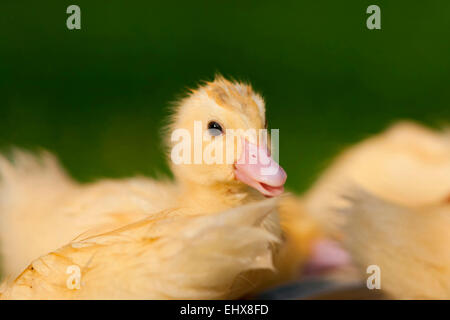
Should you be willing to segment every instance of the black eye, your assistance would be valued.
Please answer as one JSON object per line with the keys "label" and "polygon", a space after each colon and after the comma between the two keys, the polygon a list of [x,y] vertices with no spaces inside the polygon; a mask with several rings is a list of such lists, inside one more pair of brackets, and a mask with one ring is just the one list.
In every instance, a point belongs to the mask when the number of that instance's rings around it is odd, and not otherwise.
{"label": "black eye", "polygon": [[220,124],[214,121],[212,121],[208,123],[208,131],[211,136],[218,136],[222,134],[223,132],[223,130]]}

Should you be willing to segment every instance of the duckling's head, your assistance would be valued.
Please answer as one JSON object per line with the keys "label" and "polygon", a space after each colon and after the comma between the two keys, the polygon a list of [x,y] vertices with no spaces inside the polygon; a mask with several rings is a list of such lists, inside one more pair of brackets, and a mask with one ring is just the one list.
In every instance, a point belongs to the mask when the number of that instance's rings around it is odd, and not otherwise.
{"label": "duckling's head", "polygon": [[203,86],[191,91],[190,95],[177,104],[170,127],[170,160],[172,169],[177,180],[181,183],[217,187],[221,186],[230,190],[246,189],[249,185],[267,197],[276,196],[283,192],[283,186],[286,180],[286,174],[271,156],[269,145],[270,138],[267,132],[264,102],[260,95],[256,94],[250,86],[244,83],[228,81],[222,77],[217,77],[213,82],[206,82]]}

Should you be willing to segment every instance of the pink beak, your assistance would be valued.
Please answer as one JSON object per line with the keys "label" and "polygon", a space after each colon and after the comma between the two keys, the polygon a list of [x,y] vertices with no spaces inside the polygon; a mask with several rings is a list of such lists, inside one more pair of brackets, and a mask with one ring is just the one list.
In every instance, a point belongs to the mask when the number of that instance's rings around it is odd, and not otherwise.
{"label": "pink beak", "polygon": [[347,267],[352,265],[350,254],[345,250],[335,241],[327,239],[321,239],[313,245],[312,251],[312,255],[304,268],[304,275],[316,275],[328,271],[334,270],[348,266]]}
{"label": "pink beak", "polygon": [[285,171],[272,159],[266,146],[259,147],[256,145],[251,143],[245,139],[242,139],[243,151],[239,159],[235,164],[235,175],[238,180],[254,188],[267,197],[273,197],[282,194],[284,190],[284,184],[287,178]]}

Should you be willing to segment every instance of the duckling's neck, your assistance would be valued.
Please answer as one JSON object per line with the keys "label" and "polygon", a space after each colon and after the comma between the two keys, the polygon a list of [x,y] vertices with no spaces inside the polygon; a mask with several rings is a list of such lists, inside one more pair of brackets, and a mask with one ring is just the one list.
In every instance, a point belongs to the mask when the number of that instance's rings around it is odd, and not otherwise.
{"label": "duckling's neck", "polygon": [[180,196],[178,200],[179,207],[183,207],[185,211],[194,215],[199,215],[223,211],[235,207],[254,201],[259,200],[264,198],[261,194],[249,187],[240,183],[220,184],[207,185],[193,184],[189,183],[181,186]]}

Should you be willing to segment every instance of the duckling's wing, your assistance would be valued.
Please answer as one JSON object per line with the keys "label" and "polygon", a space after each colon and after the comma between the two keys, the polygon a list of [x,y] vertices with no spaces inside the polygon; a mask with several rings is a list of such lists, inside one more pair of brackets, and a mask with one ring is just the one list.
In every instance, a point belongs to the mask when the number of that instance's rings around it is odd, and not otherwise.
{"label": "duckling's wing", "polygon": [[239,297],[252,289],[256,284],[240,278],[247,270],[272,269],[271,244],[278,241],[277,236],[264,228],[264,220],[275,213],[276,200],[270,199],[209,216],[192,217],[171,215],[171,212],[164,212],[158,217],[149,218],[117,230],[71,243],[34,261],[16,280],[6,285],[3,289],[2,298],[11,299],[210,299]]}

